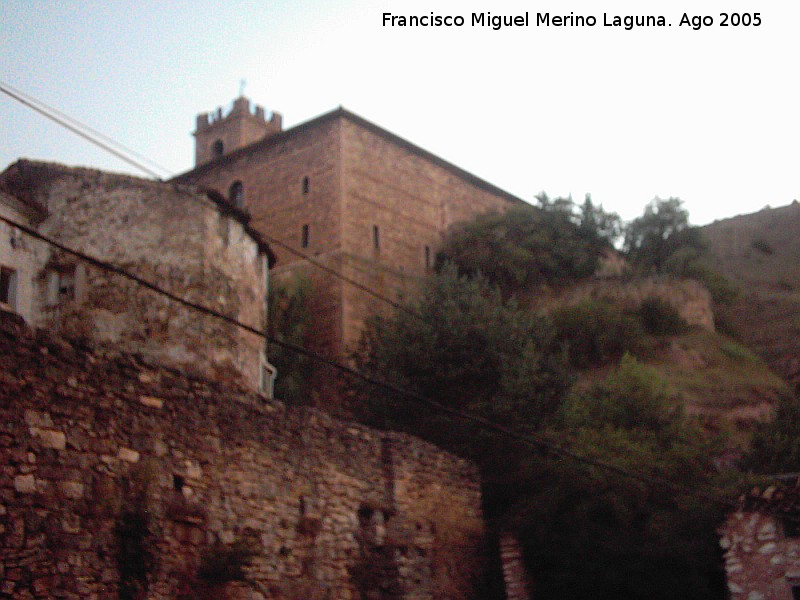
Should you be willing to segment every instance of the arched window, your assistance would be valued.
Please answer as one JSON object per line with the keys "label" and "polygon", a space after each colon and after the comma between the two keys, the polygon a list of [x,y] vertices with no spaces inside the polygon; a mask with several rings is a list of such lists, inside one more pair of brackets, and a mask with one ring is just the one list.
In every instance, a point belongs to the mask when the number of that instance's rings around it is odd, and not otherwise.
{"label": "arched window", "polygon": [[214,142],[212,149],[214,157],[219,157],[223,155],[224,151],[224,145],[221,139]]}
{"label": "arched window", "polygon": [[244,208],[244,188],[242,182],[237,180],[230,186],[228,199],[231,205],[237,208]]}
{"label": "arched window", "polygon": [[306,175],[302,180],[302,193],[305,195],[309,193],[310,189],[310,183],[309,179]]}

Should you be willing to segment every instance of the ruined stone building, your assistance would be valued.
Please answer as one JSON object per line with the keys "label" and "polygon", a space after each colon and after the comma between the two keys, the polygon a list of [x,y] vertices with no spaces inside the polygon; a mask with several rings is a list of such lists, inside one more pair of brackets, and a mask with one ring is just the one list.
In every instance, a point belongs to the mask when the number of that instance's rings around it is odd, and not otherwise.
{"label": "ruined stone building", "polygon": [[[20,315],[30,323],[33,319],[33,274],[42,260],[40,247],[29,242],[19,229],[0,221],[0,308]],[[27,227],[35,227],[37,223],[43,219],[46,213],[42,207],[32,201],[26,202],[0,190],[0,216]]]}
{"label": "ruined stone building", "polygon": [[226,115],[222,110],[197,116],[195,168],[175,179],[180,182],[197,184],[215,189],[252,215],[252,225],[272,243],[279,261],[274,273],[276,279],[303,273],[313,281],[316,302],[314,326],[316,349],[338,359],[357,344],[365,317],[382,307],[382,302],[359,288],[308,264],[303,255],[392,300],[414,291],[419,279],[431,268],[443,235],[451,225],[490,210],[501,210],[522,200],[342,108],[283,131],[281,117],[274,112],[268,119],[260,106],[252,110],[249,100],[240,96]]}
{"label": "ruined stone building", "polygon": [[[213,309],[260,331],[265,329],[269,247],[247,223],[245,216],[222,200],[188,187],[80,168],[20,160],[0,174],[0,208],[2,215],[66,246],[115,265],[178,296]],[[30,324],[74,337],[106,343],[217,379],[268,392],[272,371],[264,353],[264,339],[228,323],[202,316],[127,279],[83,262],[74,256],[38,241],[5,223],[0,223],[0,260],[3,307],[22,316]]]}

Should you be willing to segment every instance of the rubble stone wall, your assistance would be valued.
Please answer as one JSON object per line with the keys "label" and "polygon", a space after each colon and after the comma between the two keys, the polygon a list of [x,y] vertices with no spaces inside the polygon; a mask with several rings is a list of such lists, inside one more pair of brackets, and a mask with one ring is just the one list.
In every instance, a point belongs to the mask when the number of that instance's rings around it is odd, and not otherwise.
{"label": "rubble stone wall", "polygon": [[792,600],[794,587],[800,594],[800,537],[786,537],[781,521],[773,516],[759,512],[738,511],[731,514],[720,532],[720,543],[724,551],[725,567],[731,600]]}
{"label": "rubble stone wall", "polygon": [[[17,319],[2,313],[0,323],[0,596],[19,598],[90,598],[131,597],[145,589],[149,599],[199,597],[211,590],[220,598],[470,598],[480,562],[482,528],[478,474],[472,465],[410,436],[375,431],[310,409],[291,408],[110,351],[98,352],[28,328]],[[254,557],[243,569],[247,582],[233,582],[229,566],[243,547]]]}

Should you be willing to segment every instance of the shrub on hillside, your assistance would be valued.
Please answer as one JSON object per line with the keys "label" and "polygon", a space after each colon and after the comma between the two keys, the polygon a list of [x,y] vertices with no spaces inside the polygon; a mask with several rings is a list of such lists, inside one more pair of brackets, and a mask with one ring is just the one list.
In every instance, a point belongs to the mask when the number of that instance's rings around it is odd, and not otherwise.
{"label": "shrub on hillside", "polygon": [[539,206],[516,205],[503,212],[486,213],[454,227],[445,238],[436,260],[436,267],[439,271],[447,264],[455,264],[460,275],[473,277],[479,273],[502,292],[504,299],[519,294],[539,285],[557,286],[591,276],[596,271],[600,256],[611,247],[617,231],[619,217],[593,205],[589,197],[579,210],[570,199],[550,199],[543,194],[538,197]]}
{"label": "shrub on hillside", "polygon": [[565,405],[562,413],[567,426],[576,428],[609,426],[613,428],[647,430],[659,436],[666,434],[671,436],[682,420],[682,413],[674,404],[668,382],[653,369],[639,362],[629,354],[624,354],[618,367],[609,374],[604,381],[585,392],[574,394]]}
{"label": "shrub on hillside", "polygon": [[765,240],[759,238],[752,240],[751,245],[752,248],[766,255],[772,255],[774,252],[774,250],[770,244]]}
{"label": "shrub on hillside", "polygon": [[576,304],[558,309],[552,315],[556,330],[556,339],[567,346],[570,363],[577,368],[585,368],[602,365],[619,359],[626,351],[635,352],[641,346],[643,333],[641,326],[635,317],[625,313],[617,306],[607,302],[591,300],[585,300]]}
{"label": "shrub on hillside", "polygon": [[727,278],[708,265],[698,250],[690,247],[684,247],[673,253],[664,264],[664,272],[677,276],[696,280],[703,284],[711,295],[713,302],[718,305],[729,305],[737,298],[739,291],[735,285]]}
{"label": "shrub on hillside", "polygon": [[311,327],[315,293],[311,281],[302,276],[287,280],[274,280],[270,283],[268,307],[269,313],[268,318],[269,332],[272,340],[268,345],[268,354],[270,362],[277,368],[278,376],[275,383],[274,397],[290,404],[305,404],[311,402],[315,366],[309,357],[289,350],[280,343],[283,342],[302,347],[309,346],[309,339],[313,334]]}
{"label": "shrub on hillside", "polygon": [[750,451],[742,458],[742,465],[744,469],[752,472],[764,474],[795,473],[800,471],[800,392],[793,395],[786,395],[781,397],[776,405],[772,419],[766,422],[759,424],[752,438]]}
{"label": "shrub on hillside", "polygon": [[653,335],[678,335],[686,332],[688,328],[687,324],[673,305],[659,297],[651,297],[644,300],[639,309],[639,315],[645,331]]}

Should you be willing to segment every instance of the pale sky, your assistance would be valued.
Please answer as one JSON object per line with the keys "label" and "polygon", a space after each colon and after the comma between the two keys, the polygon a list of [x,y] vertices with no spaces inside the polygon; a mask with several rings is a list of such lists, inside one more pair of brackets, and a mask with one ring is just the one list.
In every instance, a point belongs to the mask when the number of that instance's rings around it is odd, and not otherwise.
{"label": "pale sky", "polygon": [[[627,220],[638,216],[653,196],[682,198],[694,224],[800,200],[800,68],[800,3],[796,0],[665,1],[577,0],[573,2],[344,0],[176,1],[63,1],[3,0],[0,81],[44,101],[167,168],[166,176],[192,168],[195,114],[231,104],[246,78],[245,95],[270,110],[282,112],[286,128],[341,106],[528,201],[540,191],[582,199],[586,193]],[[142,174],[4,95],[0,95],[0,168],[22,157]],[[383,12],[399,15],[458,15],[466,19],[463,27],[383,27]],[[530,26],[495,29],[471,25],[472,12],[529,16]],[[536,27],[536,13],[594,15],[595,27]],[[669,27],[604,27],[604,12],[610,22],[614,15],[664,16]],[[720,12],[760,13],[761,26],[720,27]],[[710,16],[715,24],[696,30],[679,24],[684,13]]]}

